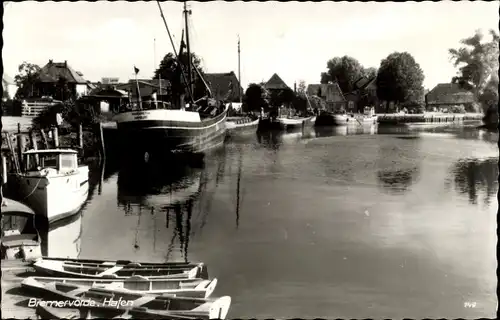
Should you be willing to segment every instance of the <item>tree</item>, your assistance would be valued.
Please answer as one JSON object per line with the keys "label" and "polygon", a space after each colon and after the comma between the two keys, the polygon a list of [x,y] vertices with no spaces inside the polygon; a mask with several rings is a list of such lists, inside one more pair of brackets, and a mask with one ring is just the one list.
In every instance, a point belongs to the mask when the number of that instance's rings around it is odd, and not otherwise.
{"label": "tree", "polygon": [[458,49],[449,49],[450,57],[455,67],[459,67],[458,75],[452,79],[452,83],[458,83],[464,88],[473,92],[477,102],[481,104],[484,112],[490,107],[498,104],[498,75],[499,61],[498,63],[499,49],[498,45],[500,37],[494,30],[490,30],[491,40],[485,42],[483,33],[478,29],[473,37],[466,38],[461,41],[462,46]]}
{"label": "tree", "polygon": [[262,107],[266,110],[268,108],[267,104],[265,100],[265,93],[263,88],[260,84],[251,83],[245,92],[244,99],[247,111],[260,111]]}
{"label": "tree", "polygon": [[38,65],[30,63],[24,61],[18,68],[18,74],[14,78],[15,82],[18,87],[16,94],[16,98],[20,99],[30,97],[34,95],[34,88],[38,78],[41,69]]}
{"label": "tree", "polygon": [[377,75],[377,68],[371,67],[367,68],[364,68],[362,73],[364,74],[362,75],[369,79],[375,78]]}
{"label": "tree", "polygon": [[[394,52],[382,61],[378,71],[376,81],[378,98],[387,102],[392,101],[410,107],[418,106],[422,108],[424,95],[423,94],[424,90],[423,86],[424,76],[423,72],[420,66],[415,60],[412,55],[406,52]],[[388,103],[386,108],[388,109]]]}
{"label": "tree", "polygon": [[[180,72],[178,61],[173,53],[169,53],[164,56],[159,66],[154,73],[154,79],[160,77],[169,81],[172,85],[172,89],[176,92],[182,92],[187,95],[188,93],[185,87],[185,83]],[[201,59],[193,53],[191,53],[192,63],[192,78],[194,85],[194,93],[193,91],[194,100],[198,100],[207,94],[205,86],[195,70],[194,71],[193,65],[203,76],[204,74],[201,64]],[[179,52],[179,59],[181,62],[182,69],[186,77],[186,81],[188,81],[188,56],[186,52]]]}
{"label": "tree", "polygon": [[325,84],[329,82],[337,82],[343,93],[347,93],[354,90],[354,82],[356,81],[364,75],[364,70],[362,66],[359,61],[352,57],[346,56],[341,57],[337,57],[330,59],[327,63],[327,67],[328,71],[321,73],[321,83]]}
{"label": "tree", "polygon": [[297,93],[302,94],[306,94],[306,84],[304,80],[299,80],[298,86],[297,89]]}

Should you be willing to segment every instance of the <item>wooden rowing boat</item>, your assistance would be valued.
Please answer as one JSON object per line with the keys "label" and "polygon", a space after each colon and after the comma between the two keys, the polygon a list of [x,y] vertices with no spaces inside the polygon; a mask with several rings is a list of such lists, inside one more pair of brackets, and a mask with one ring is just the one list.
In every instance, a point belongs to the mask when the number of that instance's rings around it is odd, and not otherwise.
{"label": "wooden rowing boat", "polygon": [[28,277],[22,281],[21,286],[27,289],[34,290],[41,289],[46,284],[56,282],[95,288],[99,288],[125,290],[137,293],[154,294],[170,294],[181,297],[204,298],[208,298],[213,292],[217,284],[217,279],[210,280],[198,279],[150,279],[140,276],[134,276],[127,279],[107,279],[85,278],[69,278],[47,277]]}
{"label": "wooden rowing boat", "polygon": [[145,312],[149,315],[162,316],[166,317],[171,316],[182,316],[195,317],[199,319],[224,319],[228,313],[231,302],[231,298],[226,296],[215,299],[206,299],[179,297],[175,297],[171,295],[156,295],[137,293],[124,290],[112,290],[100,288],[91,288],[70,284],[54,282],[44,284],[38,289],[44,292],[44,296],[55,296],[67,306],[71,302],[79,308],[83,305],[84,308],[103,307],[112,307],[118,310],[129,311],[141,311]]}
{"label": "wooden rowing boat", "polygon": [[137,309],[139,310],[126,310],[116,309],[112,307],[73,308],[55,307],[39,304],[36,308],[36,313],[39,319],[45,319],[49,320],[56,319],[152,319],[157,318],[172,320],[192,319],[196,319],[196,317],[173,315],[158,315]]}
{"label": "wooden rowing boat", "polygon": [[143,265],[136,263],[123,264],[111,263],[108,264],[104,263],[96,265],[87,263],[81,263],[62,260],[40,259],[31,265],[36,271],[53,276],[93,278],[106,278],[125,279],[134,276],[142,276],[150,279],[161,278],[184,278],[191,279],[201,277],[204,264],[200,263],[196,265],[189,264],[185,265]]}

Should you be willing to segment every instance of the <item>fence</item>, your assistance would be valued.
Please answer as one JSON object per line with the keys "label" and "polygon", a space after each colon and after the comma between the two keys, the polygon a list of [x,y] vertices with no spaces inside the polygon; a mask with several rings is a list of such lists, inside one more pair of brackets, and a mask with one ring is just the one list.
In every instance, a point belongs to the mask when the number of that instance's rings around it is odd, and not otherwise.
{"label": "fence", "polygon": [[37,101],[29,102],[23,101],[22,109],[21,113],[22,117],[35,117],[37,116],[48,108],[61,102],[57,101]]}

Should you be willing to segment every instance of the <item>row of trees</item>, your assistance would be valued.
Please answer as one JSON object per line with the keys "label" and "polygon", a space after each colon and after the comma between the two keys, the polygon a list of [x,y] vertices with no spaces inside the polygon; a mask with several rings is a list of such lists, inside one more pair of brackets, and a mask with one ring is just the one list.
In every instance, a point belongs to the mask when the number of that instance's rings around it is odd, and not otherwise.
{"label": "row of trees", "polygon": [[[418,107],[423,105],[423,99],[424,89],[423,87],[424,75],[422,70],[411,54],[404,52],[395,52],[386,57],[381,63],[378,69],[372,67],[366,68],[355,58],[349,56],[337,57],[330,59],[327,63],[327,71],[321,74],[321,83],[337,82],[343,93],[349,93],[356,90],[362,100],[360,104],[373,104],[377,99],[387,101],[393,101],[400,105],[408,107]],[[376,77],[377,92],[373,93],[369,91],[365,92],[361,89],[355,87],[355,82],[363,77],[370,79]]]}
{"label": "row of trees", "polygon": [[[366,97],[386,101],[391,101],[401,106],[410,107],[422,107],[424,103],[424,89],[423,84],[425,77],[422,69],[409,52],[394,52],[382,60],[378,70],[374,68],[364,68],[357,59],[347,56],[331,58],[327,63],[327,71],[321,73],[321,83],[337,82],[343,93],[351,92],[356,89],[354,83],[363,76],[369,78],[376,77],[376,97]],[[472,91],[477,102],[481,105],[484,112],[498,105],[498,88],[499,80],[498,76],[499,36],[494,30],[490,30],[491,41],[485,41],[484,36],[480,31],[476,31],[475,35],[461,41],[462,46],[457,49],[450,49],[449,52],[454,66],[459,68],[457,76],[450,80],[454,83],[458,83],[462,88]],[[361,91],[361,96],[367,96]]]}

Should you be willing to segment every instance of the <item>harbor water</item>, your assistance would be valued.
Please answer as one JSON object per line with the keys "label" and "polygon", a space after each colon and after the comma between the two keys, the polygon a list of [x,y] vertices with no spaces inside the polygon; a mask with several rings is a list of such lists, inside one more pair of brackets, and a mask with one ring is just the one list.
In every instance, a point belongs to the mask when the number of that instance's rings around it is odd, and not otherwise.
{"label": "harbor water", "polygon": [[349,128],[309,129],[305,132],[286,134],[272,133],[234,137],[222,149],[206,158],[204,167],[155,162],[153,158],[141,166],[128,164],[124,156],[119,164],[109,160],[104,167],[92,165],[89,199],[81,213],[51,228],[46,238],[43,253],[52,256],[104,259],[126,259],[150,261],[182,260],[203,261],[208,265],[210,276],[220,279],[214,294],[223,293],[233,298],[228,318],[462,318],[495,317],[497,304],[496,291],[496,225],[498,178],[498,135],[465,126],[412,126],[401,128],[371,128],[362,132]]}

